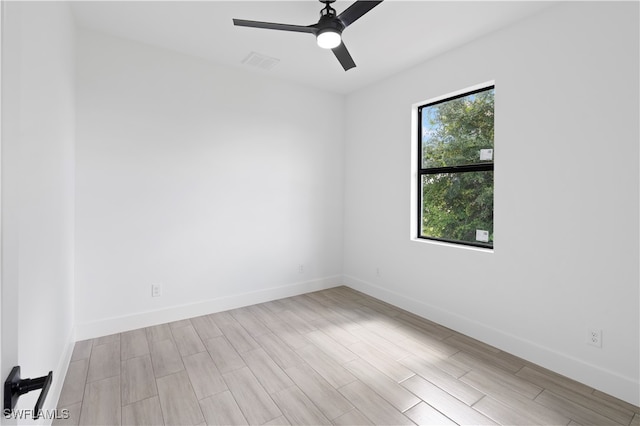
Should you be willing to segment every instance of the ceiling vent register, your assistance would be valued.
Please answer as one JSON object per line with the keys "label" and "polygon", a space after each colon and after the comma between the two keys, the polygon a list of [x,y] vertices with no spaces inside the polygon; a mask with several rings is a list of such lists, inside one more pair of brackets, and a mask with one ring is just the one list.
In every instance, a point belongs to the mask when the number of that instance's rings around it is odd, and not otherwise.
{"label": "ceiling vent register", "polygon": [[242,62],[243,64],[267,70],[274,68],[280,61],[279,59],[271,57],[255,52],[251,52]]}

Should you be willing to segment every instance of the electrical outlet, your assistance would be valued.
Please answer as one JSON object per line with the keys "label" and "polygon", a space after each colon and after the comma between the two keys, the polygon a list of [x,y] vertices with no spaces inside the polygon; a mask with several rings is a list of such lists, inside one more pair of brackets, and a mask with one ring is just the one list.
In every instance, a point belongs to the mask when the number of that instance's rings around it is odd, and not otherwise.
{"label": "electrical outlet", "polygon": [[380,277],[380,271],[379,267],[376,267],[376,276],[379,277]]}
{"label": "electrical outlet", "polygon": [[152,284],[152,291],[151,293],[152,297],[158,297],[162,295],[162,285],[160,284]]}
{"label": "electrical outlet", "polygon": [[298,272],[299,274],[303,274],[304,272],[304,264],[299,264],[298,268]]}
{"label": "electrical outlet", "polygon": [[601,329],[593,328],[588,328],[587,331],[587,339],[586,343],[593,346],[601,348],[602,346],[602,331]]}

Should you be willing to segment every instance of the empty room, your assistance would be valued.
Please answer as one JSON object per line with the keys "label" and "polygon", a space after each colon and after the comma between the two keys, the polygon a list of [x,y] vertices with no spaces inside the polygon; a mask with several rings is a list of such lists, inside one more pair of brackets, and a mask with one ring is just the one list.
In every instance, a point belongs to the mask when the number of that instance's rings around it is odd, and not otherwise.
{"label": "empty room", "polygon": [[401,425],[640,425],[640,1],[409,1],[1,1],[1,16],[0,306],[3,424],[37,425]]}

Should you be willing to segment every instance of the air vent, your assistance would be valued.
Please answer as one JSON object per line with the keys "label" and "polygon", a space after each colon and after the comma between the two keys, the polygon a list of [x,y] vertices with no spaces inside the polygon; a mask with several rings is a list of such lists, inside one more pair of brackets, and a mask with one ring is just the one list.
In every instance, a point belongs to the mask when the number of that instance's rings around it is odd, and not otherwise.
{"label": "air vent", "polygon": [[271,57],[261,54],[255,52],[251,52],[241,63],[251,66],[257,67],[262,69],[269,70],[276,66],[280,61],[279,59]]}

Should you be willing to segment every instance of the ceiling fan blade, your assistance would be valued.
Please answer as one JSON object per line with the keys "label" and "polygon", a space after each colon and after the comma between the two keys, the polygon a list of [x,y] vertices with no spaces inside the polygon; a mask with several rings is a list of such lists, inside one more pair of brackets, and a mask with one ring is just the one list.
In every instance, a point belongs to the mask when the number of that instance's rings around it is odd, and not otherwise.
{"label": "ceiling fan blade", "polygon": [[337,17],[346,27],[350,25],[372,9],[376,6],[382,2],[382,0],[378,1],[359,0],[354,3]]}
{"label": "ceiling fan blade", "polygon": [[352,68],[356,67],[356,65],[345,45],[342,43],[332,50],[338,60],[343,67],[345,71],[347,71]]}
{"label": "ceiling fan blade", "polygon": [[239,26],[257,28],[277,30],[297,32],[310,33],[314,34],[318,31],[315,25],[305,26],[285,24],[275,23],[256,21],[237,19],[233,19],[234,26]]}

